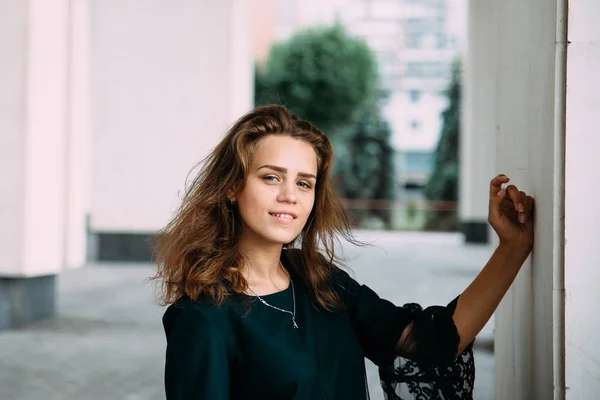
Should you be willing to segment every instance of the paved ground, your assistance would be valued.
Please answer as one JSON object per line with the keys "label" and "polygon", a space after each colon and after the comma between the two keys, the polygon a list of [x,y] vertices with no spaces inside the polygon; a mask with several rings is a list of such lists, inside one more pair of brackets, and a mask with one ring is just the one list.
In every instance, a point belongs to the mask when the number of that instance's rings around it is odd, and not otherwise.
{"label": "paved ground", "polygon": [[[163,310],[153,303],[151,285],[142,281],[152,273],[152,265],[102,264],[66,272],[59,277],[59,313],[55,319],[42,322],[21,330],[0,332],[0,400],[62,400],[69,399],[102,400],[143,400],[164,399],[162,383],[163,361],[165,343],[160,320]],[[375,243],[372,247],[356,248],[345,246],[346,254],[358,280],[370,286],[382,296],[398,304],[417,301],[423,305],[445,304],[457,295],[475,276],[490,255],[490,248],[462,245],[459,236],[450,234],[369,233],[363,232],[361,237]],[[481,349],[476,355],[477,374],[475,399],[480,400],[493,400],[493,354]],[[382,400],[375,369],[368,364],[372,399]],[[480,334],[480,343],[490,342],[492,335],[490,325]]]}

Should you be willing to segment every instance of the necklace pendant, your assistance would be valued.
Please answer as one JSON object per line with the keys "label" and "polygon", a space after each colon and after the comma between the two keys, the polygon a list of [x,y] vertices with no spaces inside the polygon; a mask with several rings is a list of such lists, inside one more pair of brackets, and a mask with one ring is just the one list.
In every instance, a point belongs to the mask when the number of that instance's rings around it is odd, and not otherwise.
{"label": "necklace pendant", "polygon": [[298,326],[295,320],[296,319],[292,319],[293,324],[295,329],[298,329]]}

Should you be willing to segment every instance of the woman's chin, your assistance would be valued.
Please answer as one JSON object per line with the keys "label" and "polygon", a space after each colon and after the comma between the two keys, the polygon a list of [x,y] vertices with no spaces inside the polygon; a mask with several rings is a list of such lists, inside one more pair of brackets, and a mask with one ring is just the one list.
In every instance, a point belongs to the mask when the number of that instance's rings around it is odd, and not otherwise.
{"label": "woman's chin", "polygon": [[248,235],[242,234],[242,240],[247,240],[256,244],[263,243],[266,245],[284,245],[288,244],[292,242],[299,236],[301,232],[296,232],[296,230],[286,229],[256,229],[252,230],[252,234]]}
{"label": "woman's chin", "polygon": [[288,244],[292,242],[296,239],[298,235],[296,234],[291,234],[287,233],[289,234],[275,234],[267,236],[266,239],[271,242],[280,245],[284,245]]}
{"label": "woman's chin", "polygon": [[295,237],[286,238],[288,237],[284,238],[278,238],[276,241],[276,243],[282,245],[286,245],[293,242],[297,238]]}

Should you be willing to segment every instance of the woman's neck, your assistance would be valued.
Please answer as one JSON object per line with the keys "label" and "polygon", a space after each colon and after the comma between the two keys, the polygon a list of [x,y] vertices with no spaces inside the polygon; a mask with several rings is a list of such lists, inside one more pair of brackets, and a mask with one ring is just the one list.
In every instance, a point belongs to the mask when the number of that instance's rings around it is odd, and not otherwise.
{"label": "woman's neck", "polygon": [[260,246],[251,245],[242,243],[240,250],[246,262],[242,267],[242,273],[249,283],[257,281],[267,281],[276,282],[281,279],[282,273],[285,275],[280,266],[280,261],[282,245]]}

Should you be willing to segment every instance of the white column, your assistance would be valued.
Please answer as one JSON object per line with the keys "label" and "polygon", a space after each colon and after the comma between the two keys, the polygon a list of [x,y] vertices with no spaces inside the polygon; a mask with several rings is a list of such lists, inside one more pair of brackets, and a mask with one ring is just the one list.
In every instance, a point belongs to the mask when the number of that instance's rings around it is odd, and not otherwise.
{"label": "white column", "polygon": [[512,182],[536,198],[535,248],[498,310],[495,321],[496,399],[552,399],[556,388],[558,394],[562,389],[561,377],[563,366],[559,360],[562,349],[561,339],[563,327],[560,317],[560,296],[555,300],[552,293],[561,291],[563,212],[562,206],[563,180],[563,144],[564,130],[562,122],[564,107],[564,26],[557,11],[562,1],[533,0],[526,2],[518,0],[496,2],[488,29],[496,30],[497,40],[486,50],[491,54],[495,54],[496,66],[492,72],[496,81],[496,133],[495,150],[496,170],[511,176]]}
{"label": "white column", "polygon": [[68,269],[82,266],[86,263],[87,237],[87,217],[90,211],[91,171],[91,142],[90,87],[90,0],[70,0],[70,15],[71,21],[69,38],[70,54],[68,69],[69,78],[68,91],[68,101],[69,111],[67,116],[68,132],[67,163],[67,197],[65,205],[66,219],[66,245],[65,264]]}
{"label": "white column", "polygon": [[[71,51],[70,36],[72,23],[69,0],[46,1],[42,0],[4,1],[0,7],[0,52],[3,56],[0,65],[0,133],[0,173],[2,184],[0,188],[0,248],[3,255],[0,259],[0,328],[18,326],[54,314],[54,276],[62,270],[67,263],[67,248],[77,235],[68,233],[67,220],[82,210],[68,200],[73,197],[69,183],[72,170],[79,167],[69,156],[79,147],[70,143],[71,136],[69,119],[78,109],[71,109],[70,94]],[[84,235],[80,226],[78,240]]]}
{"label": "white column", "polygon": [[15,0],[3,2],[0,11],[0,28],[1,32],[0,51],[2,58],[0,65],[0,98],[0,173],[2,185],[0,185],[0,244],[3,255],[0,259],[0,275],[14,275],[23,269],[23,248],[25,239],[24,228],[24,203],[25,189],[24,185],[26,156],[25,133],[27,122],[26,92],[28,48],[27,33],[29,25],[28,6],[26,1]]}
{"label": "white column", "polygon": [[148,258],[146,235],[155,232],[168,221],[180,200],[188,171],[204,158],[232,123],[253,106],[253,66],[251,18],[251,2],[243,0],[200,1],[194,0],[167,1],[134,1],[105,0],[93,2],[91,55],[92,61],[92,115],[94,142],[91,228],[99,237],[99,255],[101,259]]}
{"label": "white column", "polygon": [[565,257],[566,343],[566,373],[567,399],[594,399],[600,397],[600,342],[597,337],[600,330],[600,319],[597,314],[600,301],[600,254],[598,250],[598,239],[600,235],[600,210],[598,206],[600,174],[600,160],[598,153],[600,142],[598,131],[600,124],[600,48],[600,26],[597,21],[600,14],[600,3],[593,0],[578,0],[569,2],[568,31],[569,39],[567,67],[566,142]]}
{"label": "white column", "polygon": [[467,38],[468,42],[464,64],[460,151],[460,181],[459,214],[463,233],[467,242],[482,243],[488,242],[489,225],[487,221],[488,214],[489,184],[492,177],[501,171],[495,170],[495,153],[494,144],[497,127],[496,118],[496,59],[495,46],[497,42],[496,30],[490,28],[495,21],[496,0],[478,0],[469,2]]}

